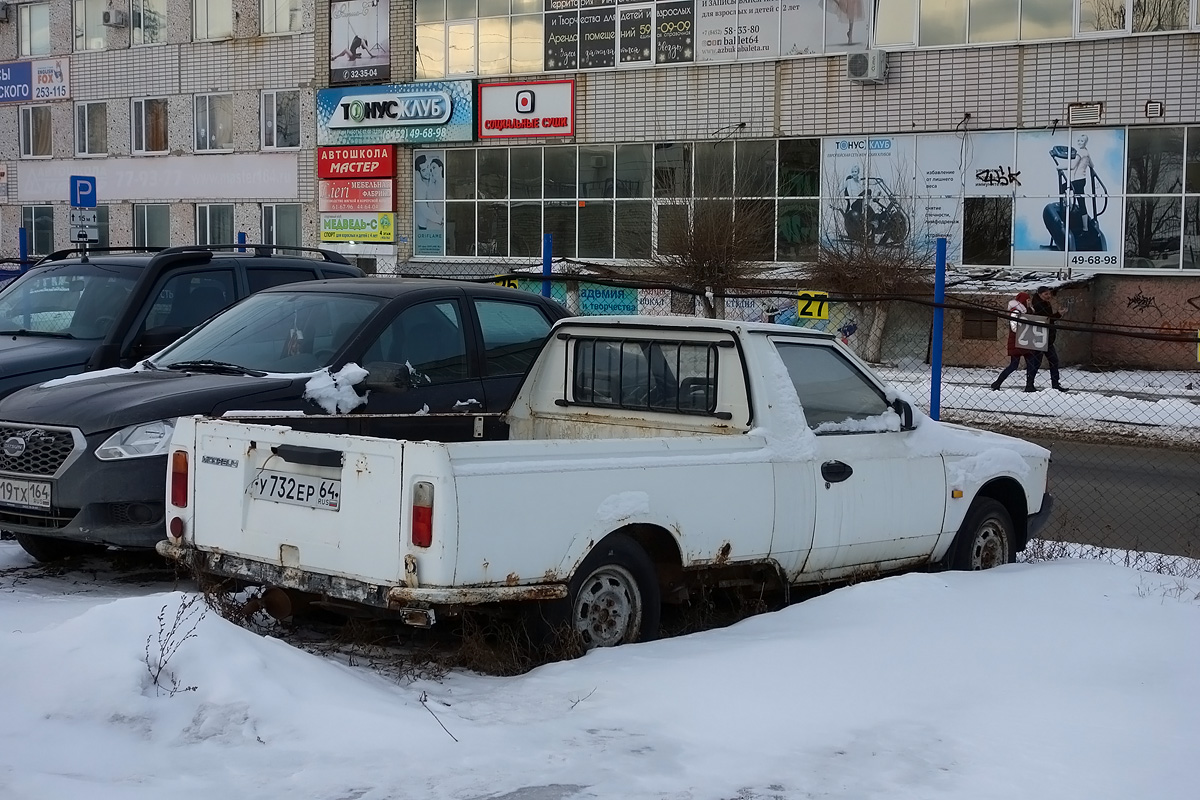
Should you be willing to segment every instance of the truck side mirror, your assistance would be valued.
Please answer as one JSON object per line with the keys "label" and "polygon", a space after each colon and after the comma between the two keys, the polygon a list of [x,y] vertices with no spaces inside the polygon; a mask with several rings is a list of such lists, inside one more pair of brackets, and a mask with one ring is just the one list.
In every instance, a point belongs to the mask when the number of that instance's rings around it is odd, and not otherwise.
{"label": "truck side mirror", "polygon": [[892,409],[897,413],[901,420],[901,430],[909,430],[913,429],[913,412],[911,406],[905,401],[898,398],[891,405]]}

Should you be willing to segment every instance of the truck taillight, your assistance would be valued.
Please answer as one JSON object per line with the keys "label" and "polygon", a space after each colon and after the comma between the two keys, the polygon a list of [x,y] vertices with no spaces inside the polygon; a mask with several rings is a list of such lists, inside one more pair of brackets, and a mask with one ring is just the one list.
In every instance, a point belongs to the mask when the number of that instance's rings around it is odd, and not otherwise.
{"label": "truck taillight", "polygon": [[172,453],[171,460],[170,489],[170,500],[173,507],[186,508],[188,504],[188,459],[186,451],[177,450]]}
{"label": "truck taillight", "polygon": [[426,548],[430,547],[432,543],[432,518],[434,494],[434,485],[429,482],[421,481],[414,485],[413,494],[411,541],[414,546]]}

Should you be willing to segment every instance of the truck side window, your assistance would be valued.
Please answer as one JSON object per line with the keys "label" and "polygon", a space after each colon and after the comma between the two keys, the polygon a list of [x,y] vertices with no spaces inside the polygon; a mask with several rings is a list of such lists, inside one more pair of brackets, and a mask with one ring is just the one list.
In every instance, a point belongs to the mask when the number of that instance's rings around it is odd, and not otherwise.
{"label": "truck side window", "polygon": [[490,376],[523,374],[528,367],[549,332],[551,324],[542,310],[530,304],[478,298],[475,302],[484,341],[484,374]]}
{"label": "truck side window", "polygon": [[776,341],[776,346],[798,395],[808,426],[818,433],[842,433],[899,430],[899,416],[894,427],[887,424],[873,425],[872,420],[883,420],[883,416],[891,411],[884,397],[852,364],[830,347]]}
{"label": "truck side window", "polygon": [[246,273],[249,292],[253,294],[268,288],[291,283],[316,280],[317,276],[316,271],[303,269],[259,268],[248,266]]}
{"label": "truck side window", "polygon": [[646,340],[578,339],[574,346],[572,401],[581,404],[682,413],[710,414],[716,410],[717,346],[713,343]]}
{"label": "truck side window", "polygon": [[157,293],[143,327],[147,331],[159,328],[179,329],[180,335],[236,301],[233,272],[229,270],[215,270],[211,271],[177,274],[168,278]]}
{"label": "truck side window", "polygon": [[362,359],[363,366],[371,372],[373,365],[389,364],[407,366],[411,385],[416,386],[453,382],[467,378],[466,345],[462,322],[457,303],[452,300],[423,303],[404,309],[368,349]]}

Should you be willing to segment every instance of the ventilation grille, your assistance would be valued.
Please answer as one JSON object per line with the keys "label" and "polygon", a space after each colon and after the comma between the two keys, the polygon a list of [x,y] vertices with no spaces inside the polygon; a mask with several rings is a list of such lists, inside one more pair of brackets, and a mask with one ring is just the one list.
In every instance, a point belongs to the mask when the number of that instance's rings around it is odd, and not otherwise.
{"label": "ventilation grille", "polygon": [[1067,115],[1067,121],[1069,125],[1079,125],[1098,124],[1101,120],[1103,105],[1102,103],[1075,103],[1068,106]]}

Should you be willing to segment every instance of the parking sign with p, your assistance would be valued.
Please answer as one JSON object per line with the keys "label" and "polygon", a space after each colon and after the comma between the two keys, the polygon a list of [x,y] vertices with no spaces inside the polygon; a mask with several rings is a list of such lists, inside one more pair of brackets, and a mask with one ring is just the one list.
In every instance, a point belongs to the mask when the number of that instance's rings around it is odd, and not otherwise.
{"label": "parking sign with p", "polygon": [[70,206],[78,208],[95,208],[97,204],[96,178],[92,176],[70,176]]}

